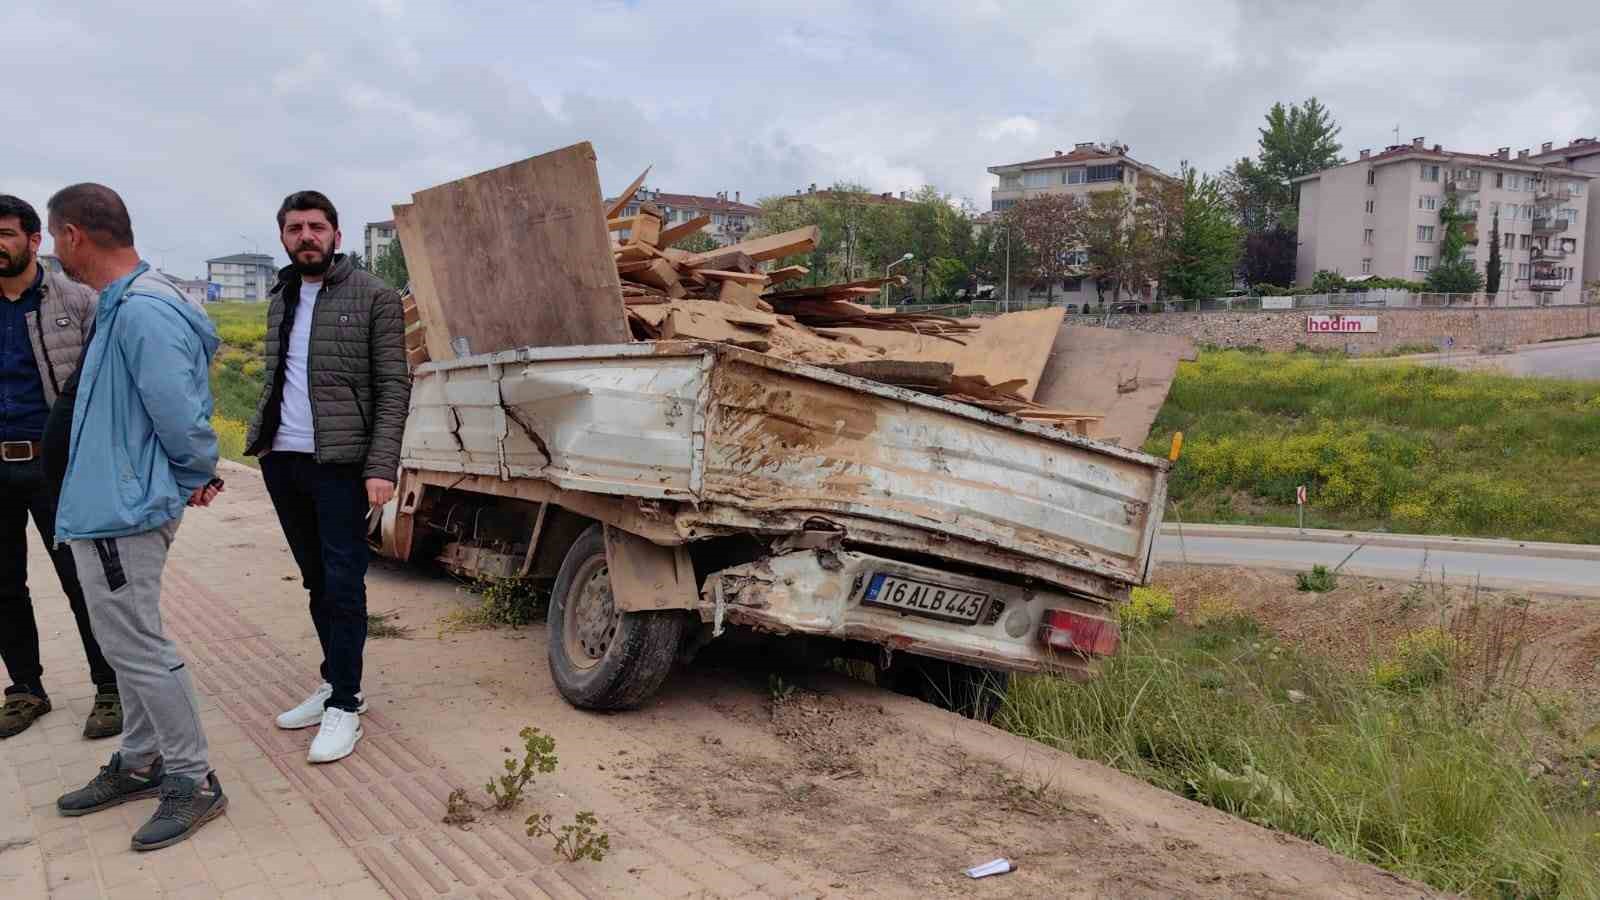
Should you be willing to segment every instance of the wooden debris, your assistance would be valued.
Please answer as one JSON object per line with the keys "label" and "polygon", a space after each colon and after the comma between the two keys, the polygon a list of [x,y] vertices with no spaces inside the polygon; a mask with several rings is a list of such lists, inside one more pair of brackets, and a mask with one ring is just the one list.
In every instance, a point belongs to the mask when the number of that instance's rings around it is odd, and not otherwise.
{"label": "wooden debris", "polygon": [[673,243],[700,231],[712,221],[709,215],[702,215],[666,229],[660,233],[658,244],[663,247],[668,247]]}
{"label": "wooden debris", "polygon": [[776,285],[808,275],[810,270],[806,267],[801,265],[793,265],[779,268],[767,273],[772,285]]}
{"label": "wooden debris", "polygon": [[610,206],[606,207],[603,214],[605,218],[609,220],[614,218],[626,207],[628,203],[642,186],[652,167],[648,165],[646,168]]}
{"label": "wooden debris", "polygon": [[932,393],[943,393],[949,386],[954,374],[954,365],[944,362],[928,362],[889,360],[871,360],[859,362],[838,364],[827,367],[844,374],[892,385],[913,388]]}
{"label": "wooden debris", "polygon": [[814,249],[821,235],[818,226],[806,226],[788,232],[752,239],[717,250],[691,256],[687,261],[688,265],[695,266],[714,258],[718,255],[732,251],[743,252],[756,261],[765,261],[810,252]]}

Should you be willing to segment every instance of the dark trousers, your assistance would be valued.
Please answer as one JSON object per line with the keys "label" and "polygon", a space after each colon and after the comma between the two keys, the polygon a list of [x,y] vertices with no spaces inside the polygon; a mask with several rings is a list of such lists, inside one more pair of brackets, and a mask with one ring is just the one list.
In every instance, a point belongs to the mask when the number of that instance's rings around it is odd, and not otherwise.
{"label": "dark trousers", "polygon": [[30,514],[45,545],[76,620],[94,685],[115,687],[116,675],[94,637],[72,553],[66,544],[53,547],[59,486],[48,482],[40,459],[24,463],[0,463],[0,654],[13,684],[40,690],[43,669],[40,658],[39,634],[27,582],[28,548],[26,530]]}
{"label": "dark trousers", "polygon": [[310,597],[310,612],[323,652],[322,679],[332,685],[333,693],[325,706],[357,712],[367,628],[365,579],[370,553],[367,541],[368,502],[361,465],[318,464],[310,454],[271,452],[261,457],[261,468],[266,486]]}

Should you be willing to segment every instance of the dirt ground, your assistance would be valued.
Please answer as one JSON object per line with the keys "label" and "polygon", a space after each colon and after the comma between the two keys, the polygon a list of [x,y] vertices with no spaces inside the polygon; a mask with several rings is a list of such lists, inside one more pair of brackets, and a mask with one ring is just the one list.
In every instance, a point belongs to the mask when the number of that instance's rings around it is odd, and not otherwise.
{"label": "dirt ground", "polygon": [[[634,713],[599,715],[576,711],[559,699],[546,670],[543,627],[441,634],[440,619],[475,602],[455,581],[424,571],[381,563],[369,578],[370,607],[413,629],[408,638],[370,641],[365,685],[369,702],[458,772],[476,776],[473,793],[498,769],[525,725],[554,735],[561,767],[529,788],[529,803],[511,815],[518,822],[535,808],[568,820],[575,809],[593,810],[612,837],[613,855],[587,870],[602,893],[637,896],[722,896],[675,887],[673,848],[687,843],[733,872],[778,871],[783,890],[766,881],[765,892],[793,896],[1369,897],[1429,895],[1424,888],[1171,795],[1103,767],[842,677],[822,673],[778,682],[758,667],[720,668],[703,664],[676,671],[657,701]],[[302,663],[316,665],[316,644],[298,580],[259,481],[247,472],[232,471],[214,526],[181,534],[173,558],[188,573],[207,582]],[[974,882],[961,871],[1003,855],[1018,863],[1015,873]]]}

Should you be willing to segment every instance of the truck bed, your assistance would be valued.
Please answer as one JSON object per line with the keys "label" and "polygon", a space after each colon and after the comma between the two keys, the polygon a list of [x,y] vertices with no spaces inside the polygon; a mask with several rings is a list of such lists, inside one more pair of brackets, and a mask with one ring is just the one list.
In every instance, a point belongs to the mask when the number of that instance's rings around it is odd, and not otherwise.
{"label": "truck bed", "polygon": [[425,365],[418,371],[405,438],[403,466],[426,471],[545,481],[560,489],[667,503],[683,541],[739,529],[778,533],[837,527],[850,531],[852,540],[1025,574],[1103,599],[1120,599],[1130,585],[1142,583],[1165,500],[1166,463],[1146,455],[947,400],[718,344],[644,342],[609,346],[530,348]]}

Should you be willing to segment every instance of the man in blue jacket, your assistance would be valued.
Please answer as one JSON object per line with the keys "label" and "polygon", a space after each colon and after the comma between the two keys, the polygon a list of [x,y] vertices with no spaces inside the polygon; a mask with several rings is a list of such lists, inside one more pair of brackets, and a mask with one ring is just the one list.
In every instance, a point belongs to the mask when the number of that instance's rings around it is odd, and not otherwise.
{"label": "man in blue jacket", "polygon": [[133,850],[152,850],[182,841],[226,809],[227,800],[211,767],[192,684],[175,646],[163,633],[159,608],[161,574],[186,505],[207,505],[217,493],[212,481],[218,456],[208,376],[210,362],[219,342],[207,315],[138,257],[126,206],[115,192],[98,184],[77,184],[61,190],[48,202],[48,226],[57,256],[70,276],[100,291],[93,336],[81,364],[68,447],[46,449],[67,454],[66,473],[56,520],[56,540],[68,543],[78,567],[93,628],[115,670],[125,712],[121,748],[85,787],[59,797],[58,811],[74,817],[159,793],[161,801],[153,816],[131,837]]}

